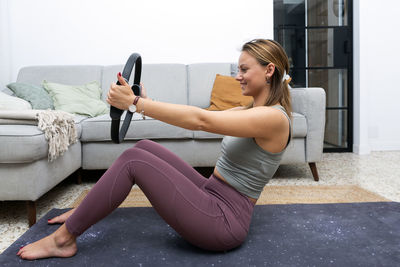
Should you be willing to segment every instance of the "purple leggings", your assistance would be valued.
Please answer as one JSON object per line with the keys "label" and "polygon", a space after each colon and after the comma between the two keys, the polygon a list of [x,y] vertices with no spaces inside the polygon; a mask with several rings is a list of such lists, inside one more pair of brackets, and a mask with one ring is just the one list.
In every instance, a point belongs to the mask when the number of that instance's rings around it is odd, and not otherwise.
{"label": "purple leggings", "polygon": [[254,205],[247,197],[213,175],[208,179],[201,175],[192,167],[164,147],[154,142],[147,140],[141,140],[132,148],[128,149],[118,158],[93,187],[81,204],[65,222],[68,231],[75,236],[79,236],[92,225],[108,215],[122,203],[129,193],[133,185],[137,184],[147,197],[160,216],[185,239],[196,246],[209,250],[222,251],[228,250],[238,246],[245,240],[248,232]]}

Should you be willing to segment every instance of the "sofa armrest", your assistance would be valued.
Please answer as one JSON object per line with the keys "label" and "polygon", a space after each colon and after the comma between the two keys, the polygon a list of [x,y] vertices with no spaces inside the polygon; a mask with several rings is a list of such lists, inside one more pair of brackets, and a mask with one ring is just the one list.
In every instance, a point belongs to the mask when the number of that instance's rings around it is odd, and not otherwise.
{"label": "sofa armrest", "polygon": [[299,113],[305,116],[307,123],[306,148],[306,162],[316,162],[321,161],[322,157],[325,126],[326,100],[326,95],[324,89],[320,88],[292,88],[291,92],[293,112]]}

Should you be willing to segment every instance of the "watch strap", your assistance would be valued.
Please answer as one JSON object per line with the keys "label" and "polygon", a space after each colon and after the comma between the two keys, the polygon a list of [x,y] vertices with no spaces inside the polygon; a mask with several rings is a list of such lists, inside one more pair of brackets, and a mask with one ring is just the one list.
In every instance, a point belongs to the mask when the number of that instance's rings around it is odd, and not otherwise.
{"label": "watch strap", "polygon": [[133,102],[133,106],[134,104],[136,106],[138,101],[140,98],[140,96],[136,96]]}

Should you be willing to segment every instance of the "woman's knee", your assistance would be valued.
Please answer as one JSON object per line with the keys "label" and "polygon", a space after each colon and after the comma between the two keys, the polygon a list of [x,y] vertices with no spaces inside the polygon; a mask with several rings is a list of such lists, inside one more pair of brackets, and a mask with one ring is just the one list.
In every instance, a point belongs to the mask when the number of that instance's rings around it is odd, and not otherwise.
{"label": "woman's knee", "polygon": [[119,159],[126,160],[131,160],[136,157],[141,157],[141,154],[145,152],[144,150],[139,148],[135,146],[127,149],[120,155]]}
{"label": "woman's knee", "polygon": [[135,144],[134,148],[135,147],[140,148],[145,148],[149,146],[150,145],[154,144],[156,142],[147,139],[143,139],[139,141]]}

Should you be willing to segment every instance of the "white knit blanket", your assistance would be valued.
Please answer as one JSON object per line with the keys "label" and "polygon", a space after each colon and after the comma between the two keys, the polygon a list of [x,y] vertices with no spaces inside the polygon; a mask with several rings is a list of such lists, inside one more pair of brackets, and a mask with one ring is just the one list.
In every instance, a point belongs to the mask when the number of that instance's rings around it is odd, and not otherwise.
{"label": "white knit blanket", "polygon": [[69,146],[77,141],[77,132],[72,114],[58,110],[0,110],[0,124],[25,124],[37,125],[39,129],[43,131],[48,144],[48,160],[52,161],[62,155],[67,151]]}

